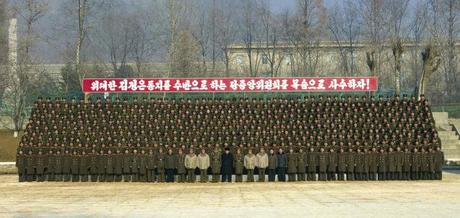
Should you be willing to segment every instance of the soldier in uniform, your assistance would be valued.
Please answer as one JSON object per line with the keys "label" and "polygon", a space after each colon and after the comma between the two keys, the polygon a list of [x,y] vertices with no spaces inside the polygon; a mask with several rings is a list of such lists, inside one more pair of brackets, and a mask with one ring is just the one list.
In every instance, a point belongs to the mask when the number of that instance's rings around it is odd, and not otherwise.
{"label": "soldier in uniform", "polygon": [[100,153],[97,157],[97,166],[98,172],[99,182],[106,182],[107,176],[106,171],[107,157],[104,152],[101,148]]}
{"label": "soldier in uniform", "polygon": [[259,153],[256,156],[256,166],[258,170],[259,176],[258,180],[260,181],[258,182],[265,182],[265,173],[269,163],[268,162],[268,156],[264,148],[261,148]]}
{"label": "soldier in uniform", "polygon": [[101,156],[105,156],[103,158],[104,161],[103,162],[105,165],[105,182],[113,182],[114,180],[114,157],[113,159],[112,151],[109,149],[107,152],[107,154]]}
{"label": "soldier in uniform", "polygon": [[338,156],[336,152],[335,152],[333,148],[331,148],[328,154],[327,173],[327,180],[330,180],[335,181],[336,179],[336,172],[337,168]]}
{"label": "soldier in uniform", "polygon": [[164,166],[166,174],[166,182],[170,183],[175,181],[174,180],[176,167],[176,159],[177,159],[175,154],[173,154],[173,150],[171,149],[169,149],[167,154],[165,156],[165,162]]}
{"label": "soldier in uniform", "polygon": [[215,183],[220,181],[221,168],[222,166],[221,161],[222,154],[217,144],[211,154],[211,162],[212,178],[212,182],[214,182]]}
{"label": "soldier in uniform", "polygon": [[345,180],[346,166],[346,153],[345,153],[343,148],[341,148],[340,147],[339,152],[337,155],[337,174],[338,180],[343,181]]}
{"label": "soldier in uniform", "polygon": [[425,180],[429,179],[428,178],[429,170],[429,158],[428,154],[424,148],[422,146],[420,154],[420,179]]}
{"label": "soldier in uniform", "polygon": [[138,160],[139,178],[139,182],[147,182],[148,166],[147,159],[147,155],[145,154],[145,150],[141,150],[140,152],[141,153],[137,155]]}
{"label": "soldier in uniform", "polygon": [[132,182],[139,182],[140,178],[140,159],[138,154],[138,150],[136,149],[134,149],[132,154],[130,155],[131,159],[131,172],[133,176],[132,178]]}
{"label": "soldier in uniform", "polygon": [[436,147],[436,149],[434,157],[435,179],[440,180],[442,180],[442,168],[444,164],[444,156],[443,152],[442,152],[440,147]]}
{"label": "soldier in uniform", "polygon": [[306,175],[305,177],[306,171],[306,155],[303,149],[301,148],[300,147],[299,152],[297,155],[297,169],[298,181],[306,181]]}
{"label": "soldier in uniform", "polygon": [[89,160],[88,162],[89,157],[83,149],[81,156],[80,155],[79,168],[79,175],[82,182],[88,182],[88,175],[89,169],[88,164]]}
{"label": "soldier in uniform", "polygon": [[403,158],[402,169],[402,179],[405,180],[410,180],[411,178],[412,159],[412,155],[408,148],[406,148],[408,147],[404,148]]}
{"label": "soldier in uniform", "polygon": [[354,179],[359,181],[362,180],[363,180],[364,170],[364,154],[359,147],[354,155],[355,158],[354,159],[355,168],[354,171]]}
{"label": "soldier in uniform", "polygon": [[23,182],[26,181],[27,174],[26,161],[25,154],[24,156],[23,150],[19,150],[19,151],[16,157],[16,166],[18,170],[18,172],[19,182]]}
{"label": "soldier in uniform", "polygon": [[190,149],[189,152],[190,153],[186,155],[185,158],[184,164],[187,171],[187,182],[192,183],[194,183],[196,180],[195,170],[197,167],[197,157],[193,149]]}
{"label": "soldier in uniform", "polygon": [[278,181],[286,182],[286,175],[287,161],[287,157],[282,148],[279,148],[279,150],[277,156],[277,163]]}
{"label": "soldier in uniform", "polygon": [[347,180],[352,181],[355,179],[355,174],[354,176],[355,170],[355,165],[356,167],[355,158],[355,154],[352,148],[349,148],[349,149],[346,156],[347,172]]}
{"label": "soldier in uniform", "polygon": [[226,146],[224,154],[222,154],[222,181],[225,182],[231,182],[232,180],[233,163],[234,161],[233,155],[230,153],[230,149],[227,147]]}
{"label": "soldier in uniform", "polygon": [[156,165],[157,171],[156,173],[158,177],[157,180],[157,182],[165,182],[165,155],[162,148],[161,147],[158,151],[158,152],[155,159],[156,159]]}
{"label": "soldier in uniform", "polygon": [[242,153],[240,148],[238,148],[235,155],[234,160],[234,164],[233,164],[235,168],[235,181],[238,182],[242,182],[243,180],[244,159],[244,157],[243,153]]}
{"label": "soldier in uniform", "polygon": [[55,181],[55,173],[56,159],[56,155],[53,154],[53,150],[50,149],[47,156],[46,157],[47,161],[46,162],[46,167],[45,171],[47,179],[47,181]]}
{"label": "soldier in uniform", "polygon": [[316,181],[316,172],[318,164],[318,156],[313,147],[311,147],[310,150],[307,155],[307,180],[310,181]]}
{"label": "soldier in uniform", "polygon": [[247,172],[247,181],[250,182],[254,182],[254,171],[256,163],[257,160],[255,155],[252,153],[252,149],[249,149],[248,152],[248,154],[244,156],[244,166]]}
{"label": "soldier in uniform", "polygon": [[433,180],[435,179],[435,154],[434,150],[430,147],[429,147],[427,155],[428,157],[428,168],[429,170],[428,174],[428,178],[426,179]]}
{"label": "soldier in uniform", "polygon": [[269,174],[268,179],[269,182],[273,182],[275,181],[277,165],[277,156],[274,151],[275,150],[271,149],[270,150],[268,158],[268,170]]}
{"label": "soldier in uniform", "polygon": [[124,182],[130,182],[132,179],[132,174],[131,170],[132,164],[132,159],[128,149],[126,149],[124,154],[122,163],[123,171],[122,169],[123,174],[123,178]]}
{"label": "soldier in uniform", "polygon": [[397,180],[401,180],[403,179],[402,175],[403,169],[404,158],[404,154],[401,150],[401,147],[398,146],[396,149],[396,155],[395,159],[396,163],[396,172],[395,179]]}
{"label": "soldier in uniform", "polygon": [[386,180],[387,178],[387,168],[388,156],[384,149],[382,148],[380,148],[380,152],[378,156],[378,180]]}
{"label": "soldier in uniform", "polygon": [[150,182],[154,182],[155,180],[155,175],[156,161],[155,156],[153,152],[153,150],[149,150],[147,157],[147,166],[148,170],[147,175],[147,181]]}
{"label": "soldier in uniform", "polygon": [[375,147],[372,147],[371,152],[370,150],[368,154],[369,158],[369,180],[377,180],[377,176],[378,166],[378,153]]}
{"label": "soldier in uniform", "polygon": [[54,172],[55,174],[55,181],[59,181],[59,182],[63,180],[62,174],[63,172],[63,156],[61,154],[60,150],[58,150],[56,151],[55,160]]}
{"label": "soldier in uniform", "polygon": [[27,181],[29,182],[36,181],[35,173],[36,163],[36,159],[31,150],[30,151],[29,149],[28,154],[26,157],[26,163],[27,177]]}
{"label": "soldier in uniform", "polygon": [[98,155],[96,151],[97,150],[92,149],[90,156],[89,165],[90,168],[91,182],[97,182],[98,180],[98,171],[99,173],[98,166]]}
{"label": "soldier in uniform", "polygon": [[419,180],[420,178],[420,171],[421,161],[421,157],[420,153],[419,153],[417,148],[414,148],[412,155],[411,168],[411,179],[414,180]]}
{"label": "soldier in uniform", "polygon": [[186,175],[185,160],[185,156],[182,149],[180,149],[179,148],[178,153],[176,160],[176,164],[178,177],[178,182],[183,183],[186,181]]}
{"label": "soldier in uniform", "polygon": [[201,153],[198,155],[197,162],[198,167],[200,170],[200,182],[204,183],[208,182],[208,178],[207,171],[210,166],[210,159],[208,154],[207,154],[205,148],[201,149]]}
{"label": "soldier in uniform", "polygon": [[318,163],[319,169],[318,173],[319,181],[325,181],[327,180],[327,176],[328,158],[328,154],[325,152],[323,146],[322,148],[321,146],[320,151],[318,154]]}
{"label": "soldier in uniform", "polygon": [[80,181],[79,176],[79,168],[80,154],[79,156],[76,150],[74,150],[71,157],[71,170],[70,168],[71,174],[72,182],[76,182]]}
{"label": "soldier in uniform", "polygon": [[120,182],[122,181],[123,169],[123,155],[122,155],[120,150],[118,148],[116,151],[116,154],[113,155],[114,163],[114,181],[116,182]]}
{"label": "soldier in uniform", "polygon": [[45,176],[44,172],[45,168],[45,157],[42,152],[40,149],[37,155],[35,155],[36,161],[36,170],[35,172],[37,179],[38,182],[42,182],[45,181]]}
{"label": "soldier in uniform", "polygon": [[293,148],[290,148],[289,153],[288,155],[287,153],[288,171],[288,181],[293,182],[291,181],[296,181],[297,167],[297,154],[295,153]]}
{"label": "soldier in uniform", "polygon": [[393,149],[394,148],[390,147],[387,154],[388,159],[387,160],[387,180],[395,180],[397,172],[396,174],[397,157],[397,153],[393,151]]}

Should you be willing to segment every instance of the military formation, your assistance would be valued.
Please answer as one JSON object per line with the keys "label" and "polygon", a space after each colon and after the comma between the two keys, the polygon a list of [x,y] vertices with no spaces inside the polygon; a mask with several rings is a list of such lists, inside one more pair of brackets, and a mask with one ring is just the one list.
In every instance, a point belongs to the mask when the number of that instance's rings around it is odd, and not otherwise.
{"label": "military formation", "polygon": [[23,137],[18,147],[17,162],[19,181],[130,182],[245,182],[356,180],[442,180],[443,153],[429,105],[424,98],[395,97],[359,97],[317,96],[319,97],[256,99],[241,98],[227,99],[126,99],[117,98],[113,101],[99,98],[88,102],[60,99],[37,99]]}

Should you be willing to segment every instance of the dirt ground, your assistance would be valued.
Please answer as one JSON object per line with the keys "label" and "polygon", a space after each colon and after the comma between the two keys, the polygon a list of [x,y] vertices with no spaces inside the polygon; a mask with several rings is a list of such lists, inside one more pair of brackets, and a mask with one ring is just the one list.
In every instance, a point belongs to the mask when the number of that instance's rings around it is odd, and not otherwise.
{"label": "dirt ground", "polygon": [[16,157],[16,150],[22,135],[23,134],[18,135],[20,136],[16,138],[13,137],[13,132],[12,132],[8,130],[0,130],[0,162],[14,162]]}
{"label": "dirt ground", "polygon": [[460,174],[444,172],[444,181],[413,181],[359,182],[302,182],[290,183],[196,184],[99,183],[17,183],[17,176],[11,175],[0,176],[0,217],[220,217],[378,217],[460,217]]}

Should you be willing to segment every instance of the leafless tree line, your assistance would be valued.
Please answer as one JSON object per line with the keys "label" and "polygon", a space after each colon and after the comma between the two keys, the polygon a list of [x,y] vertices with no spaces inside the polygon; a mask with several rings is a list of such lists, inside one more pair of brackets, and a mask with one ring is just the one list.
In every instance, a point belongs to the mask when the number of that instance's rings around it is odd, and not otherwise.
{"label": "leafless tree line", "polygon": [[[232,45],[239,44],[244,48],[249,63],[244,65],[249,76],[261,76],[262,60],[269,66],[262,75],[279,76],[283,62],[290,61],[289,69],[293,76],[315,75],[321,68],[320,58],[323,54],[316,47],[323,41],[333,41],[337,46],[338,60],[333,60],[337,70],[348,77],[362,74],[379,76],[384,85],[398,94],[409,90],[455,100],[460,96],[460,91],[457,41],[460,28],[459,24],[460,0],[345,0],[326,5],[323,0],[297,0],[295,9],[274,10],[270,0],[139,0],[135,1],[119,0],[19,0],[12,2],[0,0],[0,64],[8,65],[7,32],[8,17],[18,18],[19,28],[17,73],[14,81],[6,76],[11,74],[2,73],[0,93],[5,102],[3,91],[21,87],[17,92],[19,96],[15,101],[20,102],[30,90],[13,82],[27,83],[30,71],[43,71],[34,66],[50,62],[71,64],[80,82],[88,73],[87,64],[101,65],[114,72],[123,73],[129,68],[127,63],[134,63],[132,71],[136,76],[144,76],[144,72],[156,67],[167,72],[169,76],[199,76],[198,72],[224,72],[222,76],[229,76],[232,70],[229,50]],[[358,49],[363,45],[366,69],[358,65]],[[167,67],[147,66],[151,62],[164,62]],[[50,58],[50,53],[55,53],[54,57]]]}

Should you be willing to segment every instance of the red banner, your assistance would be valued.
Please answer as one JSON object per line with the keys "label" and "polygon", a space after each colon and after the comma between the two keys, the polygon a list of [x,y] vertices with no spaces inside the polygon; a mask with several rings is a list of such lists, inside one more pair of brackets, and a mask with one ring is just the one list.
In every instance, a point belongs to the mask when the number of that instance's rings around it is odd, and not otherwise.
{"label": "red banner", "polygon": [[368,92],[377,91],[378,87],[378,81],[377,77],[313,77],[291,78],[244,78],[239,78],[125,78],[91,78],[83,80],[83,92],[87,93],[124,92]]}

